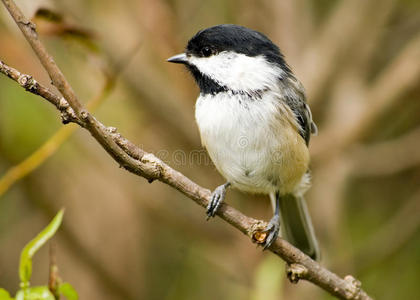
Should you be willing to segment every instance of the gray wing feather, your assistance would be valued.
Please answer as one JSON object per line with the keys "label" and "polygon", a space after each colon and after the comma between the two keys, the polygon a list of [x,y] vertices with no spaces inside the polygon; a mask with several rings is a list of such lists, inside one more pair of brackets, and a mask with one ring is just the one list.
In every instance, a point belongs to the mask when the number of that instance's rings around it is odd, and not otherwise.
{"label": "gray wing feather", "polygon": [[281,80],[281,89],[284,95],[283,99],[285,103],[289,106],[295,115],[297,121],[300,126],[299,133],[304,139],[308,146],[310,140],[311,134],[317,135],[317,127],[312,119],[312,114],[310,109],[306,102],[306,98],[303,86],[295,77],[291,76],[286,79]]}

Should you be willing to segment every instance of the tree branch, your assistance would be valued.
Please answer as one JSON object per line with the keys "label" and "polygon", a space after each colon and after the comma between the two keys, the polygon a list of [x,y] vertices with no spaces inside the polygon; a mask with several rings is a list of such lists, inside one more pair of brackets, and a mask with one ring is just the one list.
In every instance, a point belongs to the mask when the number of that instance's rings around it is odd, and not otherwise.
{"label": "tree branch", "polygon": [[[61,112],[65,111],[69,116],[65,115],[64,122],[75,122],[89,131],[92,135],[120,166],[133,173],[142,176],[150,182],[158,180],[167,184],[178,190],[201,206],[206,208],[210,197],[210,191],[198,185],[177,171],[173,169],[152,154],[144,151],[120,135],[115,128],[107,127],[94,118],[81,104],[64,76],[37,36],[34,25],[26,19],[12,0],[2,0],[13,18],[34,50],[53,82],[64,98],[58,97],[47,88],[36,82],[33,78],[18,71],[0,61],[0,72],[6,75],[17,82],[31,93],[41,96],[56,106]],[[292,282],[296,282],[301,279],[307,280],[319,286],[330,293],[342,299],[372,299],[360,288],[360,282],[348,275],[343,279],[323,267],[283,239],[278,238],[269,249],[288,263],[287,273]],[[246,216],[237,210],[223,203],[216,214],[255,241],[263,242],[266,234],[264,230],[266,223]],[[31,85],[24,83],[18,78],[30,78]],[[67,103],[69,107],[63,109]]]}
{"label": "tree branch", "polygon": [[[29,174],[41,165],[60,148],[60,146],[79,128],[75,125],[70,123],[70,126],[62,127],[51,137],[35,151],[18,164],[9,168],[0,178],[0,197],[14,184]],[[113,63],[114,67],[112,72],[104,72],[105,77],[105,81],[98,94],[91,99],[86,105],[87,109],[94,111],[109,95],[113,90],[116,84],[117,79],[120,74],[125,68],[132,57],[137,51],[140,45],[140,42],[123,60]],[[37,84],[33,78],[27,75],[22,74],[17,70],[4,65],[0,67],[6,75],[20,83],[27,82],[22,86],[29,90],[26,86],[30,82]],[[54,104],[60,102],[61,98],[59,99],[47,89],[41,86],[38,88],[44,91],[44,95],[51,98],[49,101]],[[66,113],[62,115],[64,123]],[[67,102],[65,107],[69,108]],[[60,106],[55,106],[60,109]]]}

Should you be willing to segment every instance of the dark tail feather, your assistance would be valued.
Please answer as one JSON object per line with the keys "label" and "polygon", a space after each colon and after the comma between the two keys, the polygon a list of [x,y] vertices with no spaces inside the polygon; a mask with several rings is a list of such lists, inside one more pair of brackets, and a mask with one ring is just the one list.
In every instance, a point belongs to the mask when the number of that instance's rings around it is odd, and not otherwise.
{"label": "dark tail feather", "polygon": [[319,260],[320,256],[320,253],[317,240],[314,231],[312,223],[306,204],[305,199],[302,197],[295,196],[290,194],[280,197],[280,218],[281,222],[280,225],[283,236],[289,242],[315,260]]}

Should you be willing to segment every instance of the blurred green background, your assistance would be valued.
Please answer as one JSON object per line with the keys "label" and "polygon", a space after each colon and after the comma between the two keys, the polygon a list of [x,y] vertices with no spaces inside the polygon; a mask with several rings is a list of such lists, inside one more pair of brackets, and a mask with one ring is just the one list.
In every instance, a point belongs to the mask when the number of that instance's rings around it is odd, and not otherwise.
{"label": "blurred green background", "polygon": [[[199,184],[211,189],[224,182],[202,150],[194,119],[194,104],[198,91],[187,70],[164,62],[167,58],[182,51],[190,37],[200,29],[220,23],[236,23],[262,31],[278,44],[295,73],[305,86],[319,134],[311,140],[313,186],[306,196],[322,250],[322,264],[341,275],[353,274],[362,282],[364,289],[376,299],[418,299],[420,292],[420,84],[420,0],[346,0],[326,1],[284,0],[280,1],[106,0],[44,0],[20,0],[16,3],[36,24],[41,37],[81,99],[86,103],[96,98],[101,104],[94,112],[95,116],[108,126],[115,126],[125,136],[148,151],[152,152]],[[204,210],[178,192],[159,182],[152,184],[121,169],[85,131],[78,129],[60,145],[57,136],[48,141],[58,149],[44,162],[38,157],[34,161],[41,165],[23,178],[4,188],[11,169],[37,150],[63,127],[56,109],[42,99],[26,92],[2,74],[0,80],[0,183],[4,189],[0,198],[0,286],[14,292],[18,289],[18,272],[19,250],[44,226],[61,207],[66,207],[64,222],[56,237],[58,265],[61,277],[73,284],[82,299],[289,299],[332,299],[329,295],[314,285],[304,282],[294,286],[285,279],[283,262],[251,244],[248,238],[217,218],[206,223]],[[21,71],[32,75],[40,82],[49,85],[48,77],[5,9],[0,7],[0,59]],[[244,194],[233,190],[228,193],[227,202],[252,217],[268,220],[272,214],[268,198]],[[48,277],[48,247],[34,258],[33,284],[45,284]],[[22,175],[22,167],[13,170]]]}

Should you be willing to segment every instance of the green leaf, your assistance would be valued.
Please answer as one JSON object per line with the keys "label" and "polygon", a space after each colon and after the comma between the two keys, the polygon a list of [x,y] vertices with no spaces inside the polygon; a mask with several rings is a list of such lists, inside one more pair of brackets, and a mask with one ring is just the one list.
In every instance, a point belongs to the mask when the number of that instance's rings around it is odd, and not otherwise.
{"label": "green leaf", "polygon": [[64,296],[69,300],[78,300],[78,295],[76,291],[72,285],[66,282],[59,285],[58,290],[59,294]]}
{"label": "green leaf", "polygon": [[55,300],[54,296],[50,291],[47,286],[35,286],[37,287],[32,287],[19,290],[17,294],[16,295],[16,300]]}
{"label": "green leaf", "polygon": [[9,292],[7,290],[0,288],[0,300],[13,300],[12,296],[11,298]]}
{"label": "green leaf", "polygon": [[29,282],[32,272],[32,258],[35,253],[53,236],[61,224],[64,211],[65,210],[61,209],[47,227],[44,229],[32,240],[24,247],[21,253],[19,272],[21,283],[22,288],[29,286]]}

